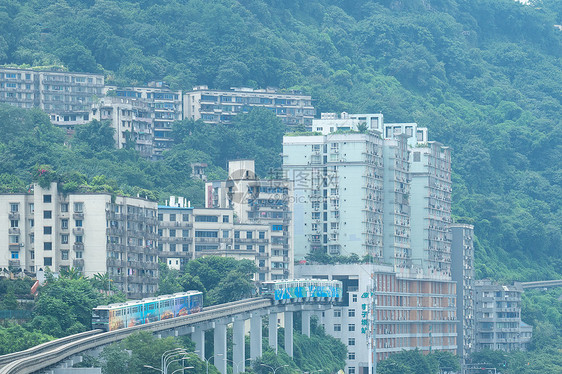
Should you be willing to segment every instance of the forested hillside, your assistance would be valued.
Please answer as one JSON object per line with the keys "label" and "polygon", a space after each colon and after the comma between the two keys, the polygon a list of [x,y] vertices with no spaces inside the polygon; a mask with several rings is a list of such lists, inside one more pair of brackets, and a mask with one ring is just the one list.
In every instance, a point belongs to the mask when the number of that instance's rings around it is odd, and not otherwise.
{"label": "forested hillside", "polygon": [[[299,89],[313,96],[318,111],[382,112],[387,122],[415,121],[430,128],[430,137],[453,147],[454,173],[454,215],[476,225],[478,276],[513,279],[553,278],[562,276],[562,168],[561,108],[562,90],[562,31],[553,26],[562,24],[562,2],[555,0],[538,0],[528,7],[512,0],[198,0],[3,0],[0,4],[0,64],[39,65],[63,64],[72,71],[104,72],[110,81],[120,84],[144,83],[155,79],[168,81],[174,88],[190,89],[196,83],[218,88],[243,85],[253,87],[275,86],[286,89]],[[253,139],[247,155],[242,136],[239,148],[223,152],[221,148],[206,149],[182,130],[194,124],[179,127],[178,145],[164,161],[150,164],[127,153],[107,150],[94,156],[93,151],[72,149],[64,152],[82,152],[79,159],[68,155],[67,169],[72,170],[72,160],[88,162],[88,157],[97,159],[95,171],[88,167],[76,166],[89,178],[104,173],[119,188],[136,185],[162,193],[191,193],[193,201],[199,201],[203,190],[182,176],[165,185],[166,171],[185,165],[183,156],[206,158],[220,175],[225,156],[248,157],[263,154],[265,139]],[[18,165],[32,167],[30,160],[15,160],[23,154],[7,154],[16,140],[3,137],[1,172],[6,180],[16,173],[25,182],[27,177],[15,169]],[[279,144],[273,144],[270,156],[259,166],[262,173],[278,163]],[[33,156],[34,161],[51,164],[61,163],[46,156]],[[12,121],[0,124],[4,127],[21,125]],[[238,135],[246,134],[242,123]],[[123,173],[123,163],[131,169]],[[53,142],[54,137],[40,141]]]}

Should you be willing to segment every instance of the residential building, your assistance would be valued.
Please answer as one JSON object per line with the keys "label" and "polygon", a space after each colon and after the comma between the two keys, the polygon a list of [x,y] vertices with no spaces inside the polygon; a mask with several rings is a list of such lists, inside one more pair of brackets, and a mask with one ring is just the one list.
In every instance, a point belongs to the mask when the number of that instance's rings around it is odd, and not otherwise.
{"label": "residential building", "polygon": [[[293,236],[292,211],[293,204],[292,185],[288,180],[283,178],[259,179],[255,173],[254,160],[237,160],[229,162],[229,176],[227,181],[212,181],[206,183],[205,200],[207,208],[223,208],[232,209],[234,222],[240,224],[256,224],[269,226],[271,230],[270,238],[271,248],[271,253],[268,260],[263,259],[265,263],[271,263],[270,271],[272,280],[292,278],[294,273]],[[260,275],[260,280],[264,277]]]}
{"label": "residential building", "polygon": [[480,280],[475,282],[475,303],[476,329],[475,333],[476,347],[476,351],[480,351],[485,349],[498,350],[502,350],[508,352],[516,350],[526,350],[531,338],[529,326],[522,323],[521,318],[521,296],[523,289],[520,284],[516,283],[512,285],[501,285],[488,280]]}
{"label": "residential building", "polygon": [[114,137],[118,149],[126,147],[128,142],[135,145],[135,149],[144,157],[151,158],[154,152],[153,140],[154,136],[154,112],[151,106],[144,100],[137,98],[131,98],[112,96],[106,96],[101,99],[92,105],[90,118],[100,121],[108,121],[113,129],[115,130]]}
{"label": "residential building", "polygon": [[231,257],[239,260],[246,259],[253,261],[258,268],[257,280],[263,281],[272,280],[272,266],[275,259],[272,255],[272,228],[270,224],[248,223],[241,223],[236,221],[234,210],[229,208],[191,208],[185,199],[171,196],[168,205],[158,207],[159,235],[159,257],[165,261],[169,267],[178,269],[189,260],[208,255]]}
{"label": "residential building", "polygon": [[335,113],[321,113],[321,119],[312,119],[312,125],[308,127],[308,130],[314,132],[319,132],[323,135],[327,135],[339,131],[358,131],[363,126],[370,131],[378,131],[382,132],[382,127],[384,122],[382,114],[350,114],[343,111],[339,116]]}
{"label": "residential building", "polygon": [[[343,301],[341,305],[335,305],[331,310],[320,312],[319,321],[327,333],[339,339],[346,345],[348,353],[345,370],[347,374],[368,374],[369,354],[372,354],[372,361],[384,360],[392,354],[407,350],[420,349],[424,354],[439,350],[456,353],[456,307],[455,282],[448,280],[427,278],[414,271],[395,272],[394,266],[365,264],[349,264],[347,265],[296,265],[295,272],[297,278],[314,278],[339,280],[343,282]],[[371,337],[374,343],[372,352],[369,351]],[[368,318],[373,310],[373,319]],[[371,335],[371,322],[373,327]]]}
{"label": "residential building", "polygon": [[157,290],[158,270],[156,203],[145,199],[120,196],[113,196],[109,193],[63,193],[59,191],[56,183],[52,183],[48,189],[35,185],[30,193],[16,194],[0,194],[0,227],[6,227],[6,232],[0,236],[0,267],[18,269],[36,273],[47,268],[56,273],[73,267],[89,277],[99,273],[108,273],[111,281],[131,298],[140,298],[154,294]]}
{"label": "residential building", "polygon": [[52,123],[71,131],[75,125],[83,124],[90,121],[89,113],[91,105],[95,102],[97,97],[102,97],[104,84],[104,76],[100,74],[67,72],[60,70],[45,70],[10,68],[0,68],[0,102],[6,103],[23,108],[39,108],[49,114]]}
{"label": "residential building", "polygon": [[449,231],[451,195],[450,151],[438,143],[427,141],[427,129],[418,127],[416,123],[392,124],[382,124],[382,115],[362,115],[348,115],[354,118],[372,118],[371,124],[378,126],[379,130],[367,130],[363,133],[354,132],[284,136],[283,166],[288,178],[294,183],[295,197],[294,211],[296,260],[302,260],[308,253],[319,251],[333,255],[371,255],[377,262],[391,265],[399,272],[414,269],[430,277],[450,278],[450,235]]}
{"label": "residential building", "polygon": [[106,86],[105,91],[106,95],[114,95],[119,98],[135,99],[147,103],[150,109],[154,127],[153,140],[153,157],[159,158],[164,150],[170,148],[173,144],[173,140],[171,134],[173,122],[183,119],[182,94],[182,90],[171,90],[162,82],[152,82],[146,87],[128,87]]}
{"label": "residential building", "polygon": [[195,86],[193,90],[185,93],[183,97],[184,117],[195,120],[201,119],[207,123],[230,123],[236,115],[247,112],[254,107],[262,107],[270,110],[288,126],[293,127],[298,125],[311,126],[315,111],[310,96],[297,93],[283,93],[271,88],[264,89],[236,88],[229,90],[218,90],[210,89],[206,86]]}
{"label": "residential building", "polygon": [[466,224],[459,224],[455,223],[450,225],[452,237],[451,252],[451,264],[452,280],[457,283],[457,314],[458,324],[457,329],[458,335],[457,339],[458,355],[462,360],[463,364],[475,348],[475,270],[474,263],[473,226]]}

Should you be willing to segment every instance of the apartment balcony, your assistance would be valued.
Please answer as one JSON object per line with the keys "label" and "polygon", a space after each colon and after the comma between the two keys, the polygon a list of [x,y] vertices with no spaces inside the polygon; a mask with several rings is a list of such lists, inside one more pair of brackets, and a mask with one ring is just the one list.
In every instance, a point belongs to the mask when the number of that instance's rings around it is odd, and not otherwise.
{"label": "apartment balcony", "polygon": [[121,252],[125,251],[125,246],[121,244],[115,243],[108,243],[107,246],[108,249],[112,251]]}
{"label": "apartment balcony", "polygon": [[123,220],[125,216],[120,213],[118,213],[109,211],[107,212],[106,213],[106,218],[112,220]]}
{"label": "apartment balcony", "polygon": [[73,262],[73,267],[78,268],[83,268],[85,263],[84,260],[85,259],[74,259]]}
{"label": "apartment balcony", "polygon": [[10,260],[8,261],[9,267],[20,267],[20,260]]}
{"label": "apartment balcony", "polygon": [[267,272],[269,271],[269,267],[265,266],[260,266],[259,268],[259,272]]}
{"label": "apartment balcony", "polygon": [[9,250],[12,251],[19,251],[21,249],[22,245],[21,243],[13,243],[9,244]]}
{"label": "apartment balcony", "polygon": [[266,259],[270,257],[269,253],[259,252],[256,255],[256,257],[259,259]]}
{"label": "apartment balcony", "polygon": [[109,267],[121,267],[125,266],[125,262],[121,260],[113,258],[108,258],[106,261],[106,265]]}
{"label": "apartment balcony", "polygon": [[77,220],[77,219],[79,220],[84,219],[84,213],[80,212],[76,213],[73,214],[73,219]]}
{"label": "apartment balcony", "polygon": [[106,234],[109,235],[119,236],[124,235],[125,231],[126,230],[114,227],[111,227],[106,229]]}
{"label": "apartment balcony", "polygon": [[162,242],[173,243],[190,243],[192,239],[191,237],[163,237],[161,238]]}
{"label": "apartment balcony", "polygon": [[18,212],[9,212],[9,219],[12,220],[19,220],[20,218],[20,213]]}
{"label": "apartment balcony", "polygon": [[73,233],[73,234],[78,235],[83,235],[84,233],[84,229],[81,227],[76,227],[72,229]]}
{"label": "apartment balcony", "polygon": [[20,229],[18,228],[9,228],[9,234],[18,234],[19,236],[20,232]]}
{"label": "apartment balcony", "polygon": [[76,251],[83,251],[84,249],[84,244],[82,243],[75,243],[73,246],[73,250]]}
{"label": "apartment balcony", "polygon": [[202,238],[196,237],[195,240],[196,243],[219,243],[219,238]]}
{"label": "apartment balcony", "polygon": [[190,228],[194,225],[190,222],[189,222],[169,221],[160,221],[158,224],[159,228]]}
{"label": "apartment balcony", "polygon": [[147,270],[158,270],[158,263],[152,262],[144,262],[146,263],[142,263],[142,269]]}

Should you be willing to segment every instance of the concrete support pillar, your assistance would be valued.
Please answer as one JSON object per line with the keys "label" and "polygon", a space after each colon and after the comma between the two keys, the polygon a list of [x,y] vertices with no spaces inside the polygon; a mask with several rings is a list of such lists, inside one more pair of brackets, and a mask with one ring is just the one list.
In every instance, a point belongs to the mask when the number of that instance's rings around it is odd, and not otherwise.
{"label": "concrete support pillar", "polygon": [[234,374],[237,374],[245,371],[245,337],[244,330],[245,320],[241,318],[239,319],[235,319],[233,323],[233,361],[234,363],[233,368]]}
{"label": "concrete support pillar", "polygon": [[312,315],[312,311],[308,311],[304,310],[302,312],[302,324],[301,331],[302,329],[302,334],[308,336],[306,337],[310,337],[310,329],[311,331],[310,324],[310,320]]}
{"label": "concrete support pillar", "polygon": [[222,322],[215,322],[214,335],[214,364],[217,368],[221,374],[227,374],[227,333],[227,325]]}
{"label": "concrete support pillar", "polygon": [[252,313],[250,320],[250,359],[254,360],[262,356],[262,317],[257,313]]}
{"label": "concrete support pillar", "polygon": [[199,357],[204,360],[205,358],[205,330],[199,327],[195,327],[195,328],[191,336],[191,338],[195,344],[195,350],[196,350]]}
{"label": "concrete support pillar", "polygon": [[293,357],[293,312],[291,311],[285,311],[284,313],[285,329],[285,350],[287,354],[291,357]]}
{"label": "concrete support pillar", "polygon": [[275,352],[277,355],[278,349],[278,340],[277,319],[277,313],[273,312],[269,314],[269,324],[268,328],[269,334],[268,339],[269,345]]}

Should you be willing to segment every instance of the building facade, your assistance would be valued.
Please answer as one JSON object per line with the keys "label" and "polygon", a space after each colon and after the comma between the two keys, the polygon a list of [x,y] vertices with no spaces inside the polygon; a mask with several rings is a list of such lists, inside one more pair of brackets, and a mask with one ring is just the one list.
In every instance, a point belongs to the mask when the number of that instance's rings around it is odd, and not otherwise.
{"label": "building facade", "polygon": [[262,107],[270,110],[288,126],[304,125],[310,127],[315,113],[311,97],[306,95],[291,93],[281,93],[274,89],[233,88],[229,90],[216,90],[210,89],[206,86],[195,86],[193,90],[185,93],[183,97],[184,117],[195,120],[200,119],[207,123],[230,123],[236,115],[247,112],[254,107]]}
{"label": "building facade", "polygon": [[[375,305],[372,336],[373,340],[372,361],[379,361],[401,351],[418,349],[425,353],[438,350],[456,353],[456,309],[455,282],[449,280],[431,279],[422,276],[416,272],[407,272],[397,273],[392,266],[364,264],[351,265],[296,265],[296,277],[342,280],[344,288],[343,304],[320,314],[319,319],[326,332],[342,341],[347,346],[348,354],[346,365],[346,374],[368,374],[369,342],[371,338],[369,315],[372,305]],[[374,288],[374,295],[369,296]]]}
{"label": "building facade", "polygon": [[39,108],[49,114],[52,123],[71,131],[75,125],[83,124],[90,121],[90,108],[97,98],[103,96],[104,76],[99,74],[85,73],[75,73],[60,71],[45,71],[30,69],[0,68],[0,102],[6,103],[23,108]]}
{"label": "building facade", "polygon": [[110,193],[77,193],[63,194],[58,191],[56,182],[47,189],[35,185],[32,192],[24,194],[0,194],[0,226],[8,229],[0,238],[0,267],[5,268],[20,269],[34,273],[49,269],[55,273],[74,268],[91,278],[96,273],[108,273],[111,281],[131,298],[140,298],[154,294],[157,290],[158,268],[156,203],[144,199],[119,196],[112,197]]}
{"label": "building facade", "polygon": [[106,94],[114,95],[119,98],[123,98],[134,99],[146,103],[150,109],[154,130],[152,138],[153,142],[153,157],[159,158],[164,150],[170,148],[173,144],[173,140],[171,136],[172,126],[173,122],[183,119],[182,90],[172,90],[167,87],[161,82],[153,82],[146,87],[126,87],[106,86],[105,89]]}
{"label": "building facade", "polygon": [[339,131],[358,131],[363,125],[366,130],[383,132],[383,114],[351,114],[343,112],[339,115],[336,113],[321,113],[321,119],[312,119],[312,125],[308,127],[309,131],[321,133],[323,135],[327,135]]}
{"label": "building facade", "polygon": [[114,135],[115,143],[119,149],[126,147],[127,143],[130,142],[134,144],[136,149],[142,157],[148,158],[153,156],[154,152],[154,114],[152,109],[147,102],[139,99],[119,97],[106,96],[92,105],[90,118],[100,121],[108,121],[113,129],[115,130]]}
{"label": "building facade", "polygon": [[469,355],[475,351],[475,272],[474,261],[473,226],[466,224],[451,224],[450,228],[452,237],[451,257],[452,261],[451,266],[452,278],[457,284],[457,314],[458,324],[457,329],[458,335],[457,339],[458,355],[464,362]]}
{"label": "building facade", "polygon": [[[356,131],[330,133],[326,135],[284,136],[283,167],[288,178],[294,183],[295,197],[294,211],[296,259],[301,260],[309,253],[319,251],[333,255],[370,255],[376,262],[391,265],[399,272],[408,272],[411,268],[429,277],[439,277],[450,280],[450,251],[451,195],[450,150],[437,143],[427,141],[427,130],[414,123],[396,124],[383,124],[381,115],[372,115],[373,121],[381,130],[366,130],[363,134]],[[355,115],[362,118],[370,118],[369,115]]]}
{"label": "building facade", "polygon": [[500,285],[488,280],[480,280],[475,282],[475,305],[476,327],[475,332],[476,348],[477,352],[485,349],[498,350],[502,350],[508,352],[516,350],[526,350],[531,339],[531,335],[532,329],[521,321],[521,296],[523,289],[520,284],[516,283],[512,285]]}
{"label": "building facade", "polygon": [[259,269],[255,280],[264,281],[272,280],[272,236],[271,225],[254,223],[241,223],[236,221],[233,209],[213,208],[190,208],[183,198],[171,197],[168,206],[158,206],[159,236],[159,256],[169,267],[178,269],[189,260],[210,255],[236,258],[237,260],[246,259],[254,262]]}
{"label": "building facade", "polygon": [[[270,264],[267,270],[271,273],[271,280],[292,278],[294,273],[293,235],[292,212],[293,203],[292,184],[286,179],[259,179],[255,173],[254,160],[238,160],[229,162],[229,177],[227,181],[214,181],[206,183],[205,199],[207,208],[224,208],[233,209],[234,223],[245,224],[257,224],[269,226],[271,231],[270,238],[271,252],[269,258],[262,258],[264,264]],[[264,277],[260,275],[260,280]]]}

